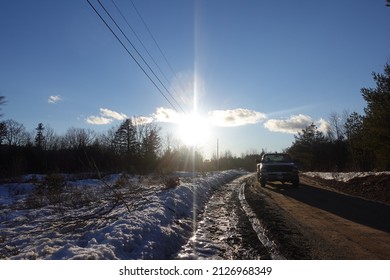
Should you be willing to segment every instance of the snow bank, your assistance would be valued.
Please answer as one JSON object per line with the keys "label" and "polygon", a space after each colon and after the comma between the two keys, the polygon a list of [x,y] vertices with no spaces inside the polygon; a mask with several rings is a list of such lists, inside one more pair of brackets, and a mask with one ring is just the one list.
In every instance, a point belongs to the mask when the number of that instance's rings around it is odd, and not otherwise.
{"label": "snow bank", "polygon": [[[85,180],[69,183],[72,187],[79,187],[91,192],[91,195],[102,195],[101,203],[93,208],[89,205],[63,213],[53,212],[52,205],[37,209],[21,209],[15,206],[22,202],[23,196],[17,197],[11,195],[14,184],[0,185],[0,229],[2,233],[3,245],[0,251],[0,258],[19,259],[170,259],[193,234],[196,215],[203,210],[205,204],[217,188],[243,174],[239,171],[232,170],[221,172],[209,173],[205,175],[183,173],[177,175],[184,178],[180,186],[169,189],[159,189],[152,186],[145,186],[146,192],[136,201],[127,200],[111,209],[108,215],[91,219],[78,219],[76,223],[68,217],[86,217],[100,208],[105,209],[109,207],[110,202],[107,198],[107,193],[101,192],[105,185],[99,180]],[[26,183],[20,187],[22,195],[32,189],[33,185]],[[112,176],[108,181],[114,181],[118,177]],[[91,188],[100,189],[93,194]]]}
{"label": "snow bank", "polygon": [[355,178],[361,178],[369,176],[373,176],[385,174],[388,175],[390,174],[390,170],[385,172],[305,172],[301,174],[311,177],[316,177],[321,178],[327,180],[334,180],[338,181],[347,182],[352,179]]}

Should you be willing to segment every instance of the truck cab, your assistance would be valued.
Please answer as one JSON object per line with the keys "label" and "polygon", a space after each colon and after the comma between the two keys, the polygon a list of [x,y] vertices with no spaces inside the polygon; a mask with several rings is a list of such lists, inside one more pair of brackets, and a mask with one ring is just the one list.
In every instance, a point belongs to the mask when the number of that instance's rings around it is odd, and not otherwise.
{"label": "truck cab", "polygon": [[266,183],[269,181],[279,181],[283,184],[286,182],[290,182],[295,187],[299,187],[299,174],[298,169],[295,163],[292,159],[289,154],[283,153],[265,153],[260,160],[257,160],[257,178],[260,183],[261,187],[265,187]]}

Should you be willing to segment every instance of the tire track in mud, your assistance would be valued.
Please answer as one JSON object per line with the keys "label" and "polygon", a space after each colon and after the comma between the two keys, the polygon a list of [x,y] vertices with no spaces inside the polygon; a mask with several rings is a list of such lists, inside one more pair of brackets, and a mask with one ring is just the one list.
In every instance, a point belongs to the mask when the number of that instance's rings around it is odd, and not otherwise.
{"label": "tire track in mud", "polygon": [[285,259],[279,252],[277,246],[274,241],[267,236],[267,232],[263,224],[257,217],[246,200],[245,197],[245,189],[246,183],[241,183],[239,191],[239,198],[241,205],[245,212],[252,225],[253,230],[255,231],[260,241],[263,245],[268,251],[272,259],[279,259],[277,260]]}
{"label": "tire track in mud", "polygon": [[252,222],[243,208],[240,199],[240,193],[242,180],[247,176],[243,176],[223,186],[211,197],[204,210],[197,220],[196,231],[186,244],[182,248],[177,255],[176,259],[220,259],[227,260],[231,259],[240,260],[272,259],[276,255],[270,252],[270,248],[262,244],[259,240],[258,234],[253,227]]}

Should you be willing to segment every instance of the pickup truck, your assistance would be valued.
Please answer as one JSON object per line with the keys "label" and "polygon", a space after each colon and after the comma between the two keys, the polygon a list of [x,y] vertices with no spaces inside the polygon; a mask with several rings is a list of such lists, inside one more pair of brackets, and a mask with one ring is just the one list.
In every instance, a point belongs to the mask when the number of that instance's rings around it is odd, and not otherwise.
{"label": "pickup truck", "polygon": [[283,184],[286,182],[290,182],[295,187],[299,187],[299,174],[298,169],[296,165],[292,159],[289,154],[283,153],[265,153],[261,159],[256,161],[257,163],[257,178],[260,183],[261,187],[265,187],[267,181],[279,181]]}

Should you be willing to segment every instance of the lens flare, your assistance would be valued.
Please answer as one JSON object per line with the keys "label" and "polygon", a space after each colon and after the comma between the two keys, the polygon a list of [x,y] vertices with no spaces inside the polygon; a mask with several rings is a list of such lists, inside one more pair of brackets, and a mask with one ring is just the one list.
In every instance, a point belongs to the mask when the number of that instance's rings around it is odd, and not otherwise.
{"label": "lens flare", "polygon": [[208,139],[210,132],[210,126],[206,118],[204,118],[194,113],[194,114],[184,116],[182,120],[180,121],[179,126],[179,132],[180,138],[184,144],[191,146],[196,146],[204,144]]}

